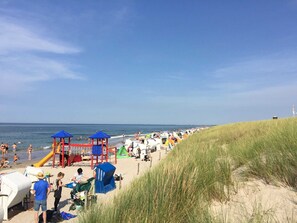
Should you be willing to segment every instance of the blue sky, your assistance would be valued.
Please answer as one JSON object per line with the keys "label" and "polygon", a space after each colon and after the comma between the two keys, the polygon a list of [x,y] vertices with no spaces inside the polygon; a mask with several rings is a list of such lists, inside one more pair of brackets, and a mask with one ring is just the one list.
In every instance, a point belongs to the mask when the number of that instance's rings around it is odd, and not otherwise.
{"label": "blue sky", "polygon": [[297,0],[271,1],[171,1],[104,1],[96,0],[90,1],[54,0],[42,1],[0,0],[0,122],[83,123],[204,124],[221,124],[233,122],[269,119],[273,116],[286,117],[292,116],[292,105],[297,103]]}

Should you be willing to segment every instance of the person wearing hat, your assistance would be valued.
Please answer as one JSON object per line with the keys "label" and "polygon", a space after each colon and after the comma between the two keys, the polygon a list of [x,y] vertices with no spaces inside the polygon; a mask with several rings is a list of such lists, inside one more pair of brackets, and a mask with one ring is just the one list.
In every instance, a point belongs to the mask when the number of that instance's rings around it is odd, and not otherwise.
{"label": "person wearing hat", "polygon": [[48,182],[44,180],[45,175],[41,172],[40,171],[37,175],[37,177],[39,180],[34,184],[33,193],[35,196],[34,208],[35,212],[35,223],[38,223],[38,216],[40,207],[41,207],[43,215],[43,221],[44,223],[48,222],[46,220],[47,200],[47,196],[50,192],[50,186]]}

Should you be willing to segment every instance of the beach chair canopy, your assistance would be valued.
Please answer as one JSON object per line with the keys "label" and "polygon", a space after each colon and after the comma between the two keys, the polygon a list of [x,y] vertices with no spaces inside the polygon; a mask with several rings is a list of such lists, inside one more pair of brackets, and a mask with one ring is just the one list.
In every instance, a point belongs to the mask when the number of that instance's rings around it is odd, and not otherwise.
{"label": "beach chair canopy", "polygon": [[111,137],[107,134],[101,131],[96,132],[94,135],[93,135],[88,138],[95,139],[106,139]]}
{"label": "beach chair canopy", "polygon": [[[32,183],[30,179],[24,175],[18,172],[10,172],[12,173],[8,173],[1,175],[1,179],[0,190],[1,192],[0,201],[1,204],[0,209],[4,208],[3,209],[3,218],[4,220],[8,220],[8,209],[22,202],[30,190]],[[0,222],[2,222],[1,217],[0,218]]]}
{"label": "beach chair canopy", "polygon": [[113,176],[116,169],[116,167],[111,164],[107,162],[98,165],[96,169],[95,188],[95,192],[98,193],[106,193],[116,188],[115,181]]}
{"label": "beach chair canopy", "polygon": [[63,130],[60,131],[50,137],[54,138],[69,138],[73,137],[73,135]]}

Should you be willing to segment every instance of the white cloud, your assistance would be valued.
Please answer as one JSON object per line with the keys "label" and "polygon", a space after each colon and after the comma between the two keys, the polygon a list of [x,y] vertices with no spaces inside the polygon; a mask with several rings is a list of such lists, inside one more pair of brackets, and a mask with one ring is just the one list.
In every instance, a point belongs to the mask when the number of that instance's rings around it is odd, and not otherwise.
{"label": "white cloud", "polygon": [[[0,57],[0,68],[1,66],[0,75],[0,82],[2,87],[0,89],[0,94],[9,94],[25,90],[29,87],[31,83],[50,80],[59,79],[84,79],[84,77],[74,72],[64,63],[58,61],[45,58],[37,57],[29,55],[21,55],[23,56],[7,57]],[[15,89],[12,91],[10,90]]]}
{"label": "white cloud", "polygon": [[297,104],[297,87],[297,56],[280,54],[278,55],[268,56],[260,58],[251,59],[239,62],[232,65],[223,67],[210,73],[207,80],[204,80],[205,85],[189,89],[186,93],[178,91],[174,93],[168,93],[148,95],[146,98],[149,102],[159,108],[165,109],[169,108],[176,109],[176,105],[184,109],[202,112],[213,109],[218,110],[218,114],[222,109],[222,113],[235,114],[239,117],[243,117],[240,113],[239,108],[244,108],[246,113],[250,112],[256,116],[256,112],[269,111],[280,111],[290,109],[291,104]]}
{"label": "white cloud", "polygon": [[10,22],[8,22],[4,19],[0,19],[0,54],[8,53],[18,51],[38,51],[45,52],[62,54],[71,53],[77,53],[81,51],[77,48],[68,46],[57,41],[53,41],[46,37],[38,34],[31,28],[26,28],[23,26]]}
{"label": "white cloud", "polygon": [[175,73],[177,74],[172,74],[167,76],[167,78],[175,81],[186,81],[190,79],[184,74],[182,73]]}
{"label": "white cloud", "polygon": [[73,70],[72,65],[59,58],[54,58],[54,54],[71,54],[80,52],[80,49],[64,44],[60,41],[51,40],[43,34],[38,33],[36,27],[26,26],[20,22],[12,21],[0,16],[0,80],[1,86],[0,91],[0,95],[12,95],[32,88],[32,84],[37,82],[58,79],[84,79],[84,77]]}
{"label": "white cloud", "polygon": [[239,62],[232,65],[215,70],[213,74],[213,83],[209,86],[218,90],[223,90],[227,92],[234,92],[249,91],[253,89],[258,89],[265,88],[273,86],[275,87],[285,85],[293,81],[297,81],[297,56],[278,55],[276,56],[268,56],[261,58],[257,58]]}
{"label": "white cloud", "polygon": [[192,81],[193,77],[192,78],[182,72],[176,72],[174,73],[161,73],[163,74],[158,73],[150,75],[150,80],[159,82],[163,82],[161,83],[168,81],[176,82]]}
{"label": "white cloud", "polygon": [[243,92],[242,92],[232,95],[231,100],[236,101],[236,104],[240,104],[242,105],[246,104],[263,107],[276,106],[282,106],[290,104],[295,104],[293,103],[297,101],[296,94],[297,96],[297,81],[296,81],[291,82],[291,83],[279,86],[274,86]]}

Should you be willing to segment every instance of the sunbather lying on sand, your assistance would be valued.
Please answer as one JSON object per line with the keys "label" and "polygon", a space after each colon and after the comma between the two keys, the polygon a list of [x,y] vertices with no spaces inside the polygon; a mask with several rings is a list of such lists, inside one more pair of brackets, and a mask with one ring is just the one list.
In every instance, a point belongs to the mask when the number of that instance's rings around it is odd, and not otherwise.
{"label": "sunbather lying on sand", "polygon": [[9,160],[8,162],[7,158],[2,158],[0,165],[0,168],[11,168],[11,166],[9,164]]}

